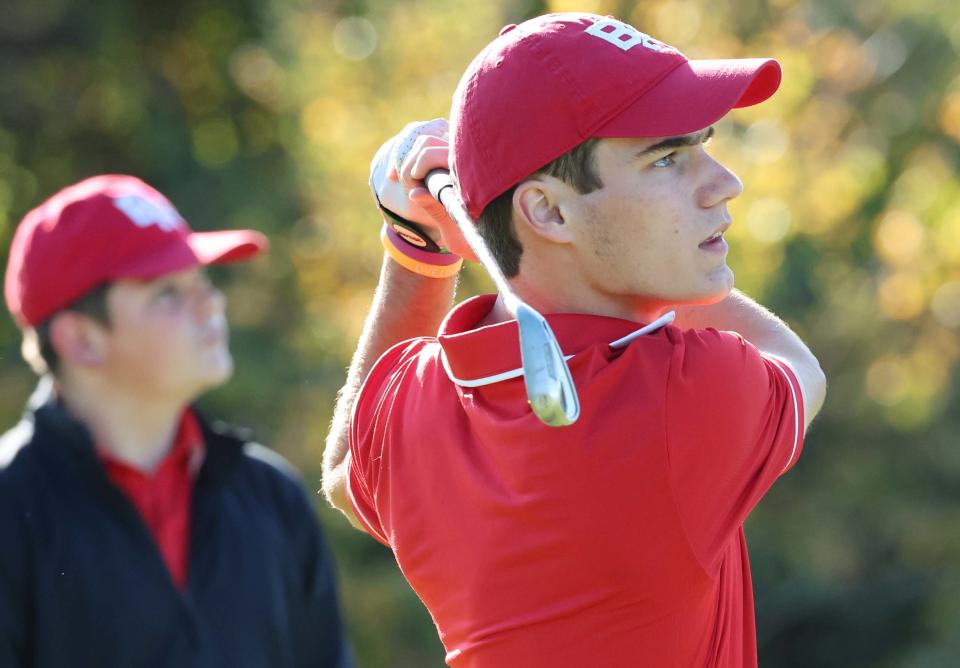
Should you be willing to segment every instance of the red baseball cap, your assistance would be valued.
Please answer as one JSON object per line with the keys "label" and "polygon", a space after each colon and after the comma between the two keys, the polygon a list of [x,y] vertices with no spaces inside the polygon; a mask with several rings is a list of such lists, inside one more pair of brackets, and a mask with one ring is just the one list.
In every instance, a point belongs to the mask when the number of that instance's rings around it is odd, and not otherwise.
{"label": "red baseball cap", "polygon": [[17,228],[11,246],[5,280],[5,297],[10,312],[20,327],[37,325],[102,283],[120,279],[147,279],[196,266],[245,260],[253,257],[268,246],[266,236],[251,230],[193,232],[167,198],[138,178],[122,175],[102,175],[87,179],[62,190],[28,213]]}
{"label": "red baseball cap", "polygon": [[687,134],[710,126],[733,108],[754,105],[767,99],[778,89],[782,75],[779,63],[772,59],[690,60],[675,49],[614,18],[584,13],[545,14],[517,25],[509,25],[472,61],[454,93],[451,115],[451,165],[462,199],[470,215],[476,218],[491,200],[590,137],[665,137]]}

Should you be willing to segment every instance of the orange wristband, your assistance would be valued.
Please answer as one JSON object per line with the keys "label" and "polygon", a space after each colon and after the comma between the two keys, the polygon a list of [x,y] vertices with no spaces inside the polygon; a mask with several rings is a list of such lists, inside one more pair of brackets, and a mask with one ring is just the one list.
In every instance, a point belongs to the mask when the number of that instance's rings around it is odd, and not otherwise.
{"label": "orange wristband", "polygon": [[381,241],[388,255],[396,262],[413,273],[432,278],[447,278],[457,275],[462,265],[462,259],[457,255],[449,253],[431,253],[423,251],[402,240],[399,236],[386,222],[381,231]]}

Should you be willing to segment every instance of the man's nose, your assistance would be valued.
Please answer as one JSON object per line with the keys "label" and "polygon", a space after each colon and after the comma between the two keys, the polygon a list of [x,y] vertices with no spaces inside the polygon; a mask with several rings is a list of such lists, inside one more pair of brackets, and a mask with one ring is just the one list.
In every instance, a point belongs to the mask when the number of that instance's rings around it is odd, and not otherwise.
{"label": "man's nose", "polygon": [[743,191],[743,184],[739,177],[724,165],[710,155],[705,156],[709,163],[707,167],[708,173],[707,179],[698,192],[698,204],[703,208],[711,208],[729,201],[739,196]]}
{"label": "man's nose", "polygon": [[201,319],[206,319],[213,315],[221,313],[225,310],[226,299],[224,293],[218,288],[209,282],[205,282],[197,288],[197,293],[195,296],[196,309]]}

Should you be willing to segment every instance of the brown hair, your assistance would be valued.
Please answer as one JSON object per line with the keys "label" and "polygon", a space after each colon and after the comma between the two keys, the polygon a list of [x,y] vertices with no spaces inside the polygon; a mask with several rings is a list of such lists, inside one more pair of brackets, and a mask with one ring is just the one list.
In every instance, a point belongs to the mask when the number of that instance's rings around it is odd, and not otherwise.
{"label": "brown hair", "polygon": [[[491,201],[484,209],[477,221],[477,229],[506,277],[513,277],[518,273],[520,260],[523,250],[512,224],[513,196],[519,182]],[[593,153],[600,138],[590,138],[533,173],[528,179],[540,175],[553,176],[572,186],[579,192],[585,194],[602,187],[602,182],[594,170]]]}

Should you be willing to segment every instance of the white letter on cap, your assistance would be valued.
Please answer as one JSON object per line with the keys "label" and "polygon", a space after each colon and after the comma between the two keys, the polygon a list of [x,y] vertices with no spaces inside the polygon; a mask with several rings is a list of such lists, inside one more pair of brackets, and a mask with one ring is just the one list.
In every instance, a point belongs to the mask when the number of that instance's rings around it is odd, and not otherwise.
{"label": "white letter on cap", "polygon": [[172,206],[162,202],[154,202],[136,195],[128,195],[113,199],[114,205],[128,217],[133,223],[142,228],[152,225],[158,225],[163,231],[171,231],[177,228],[182,222],[182,218]]}
{"label": "white letter on cap", "polygon": [[657,52],[667,52],[673,50],[666,45],[639,31],[628,24],[612,19],[605,19],[596,22],[584,31],[589,34],[602,39],[625,51],[639,45]]}

